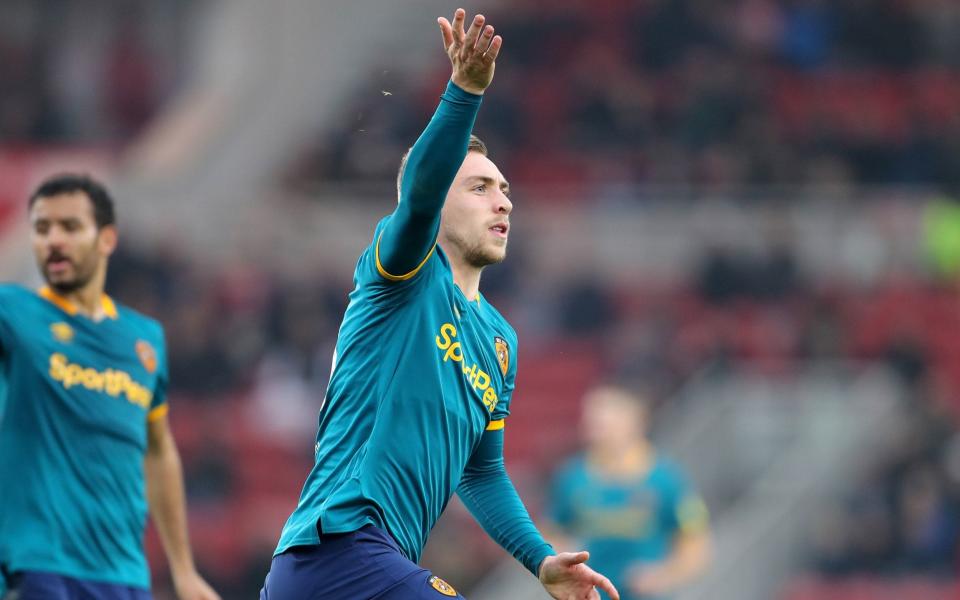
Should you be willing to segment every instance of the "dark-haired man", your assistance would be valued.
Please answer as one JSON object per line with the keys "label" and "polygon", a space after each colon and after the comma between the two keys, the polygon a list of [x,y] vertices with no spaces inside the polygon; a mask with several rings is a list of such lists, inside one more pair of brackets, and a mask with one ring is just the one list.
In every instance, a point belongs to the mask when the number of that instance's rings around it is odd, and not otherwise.
{"label": "dark-haired man", "polygon": [[44,181],[28,200],[32,247],[46,286],[37,291],[10,284],[0,285],[0,592],[8,600],[141,600],[150,598],[150,576],[141,542],[148,507],[167,553],[177,593],[182,600],[218,600],[218,596],[196,572],[188,543],[181,465],[166,415],[167,364],[162,328],[157,322],[117,303],[103,293],[108,261],[118,242],[113,203],[105,187],[87,176],[59,175]]}
{"label": "dark-haired man", "polygon": [[540,580],[551,597],[562,600],[599,600],[597,587],[618,598],[610,581],[586,566],[587,552],[557,554],[537,531],[506,472],[503,459],[504,423],[509,413],[516,372],[516,332],[478,290],[482,269],[505,258],[512,207],[507,181],[471,132],[483,93],[492,80],[501,39],[479,14],[464,32],[465,12],[458,8],[452,21],[439,19],[444,44],[454,70],[435,115],[402,163],[397,210],[379,223],[355,270],[355,284],[337,341],[331,379],[320,415],[314,463],[296,509],[286,523],[261,596],[263,600],[438,600],[459,595],[452,586],[416,564],[428,534],[453,494],[457,493],[484,529]]}

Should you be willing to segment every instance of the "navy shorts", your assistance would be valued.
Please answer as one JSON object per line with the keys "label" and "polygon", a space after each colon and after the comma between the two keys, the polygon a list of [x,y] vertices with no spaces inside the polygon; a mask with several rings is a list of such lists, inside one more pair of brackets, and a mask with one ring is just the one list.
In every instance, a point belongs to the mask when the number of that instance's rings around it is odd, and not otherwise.
{"label": "navy shorts", "polygon": [[7,580],[8,588],[2,600],[151,600],[150,591],[146,589],[100,582],[93,582],[51,573],[34,571],[20,571],[8,576]]}
{"label": "navy shorts", "polygon": [[352,533],[322,535],[320,545],[294,547],[274,557],[259,600],[400,600],[443,600],[451,598],[464,599],[448,584],[403,556],[392,537],[384,531],[374,526],[366,526]]}

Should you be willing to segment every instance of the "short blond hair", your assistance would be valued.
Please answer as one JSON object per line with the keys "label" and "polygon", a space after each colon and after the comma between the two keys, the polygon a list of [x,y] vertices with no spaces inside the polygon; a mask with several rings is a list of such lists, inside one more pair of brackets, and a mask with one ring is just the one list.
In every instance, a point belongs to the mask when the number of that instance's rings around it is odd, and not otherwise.
{"label": "short blond hair", "polygon": [[[480,138],[472,134],[471,133],[467,148],[467,152],[477,152],[484,156],[488,156],[488,150],[486,145]],[[402,181],[408,158],[411,148],[402,155],[401,159],[396,182],[398,195],[399,200]]]}

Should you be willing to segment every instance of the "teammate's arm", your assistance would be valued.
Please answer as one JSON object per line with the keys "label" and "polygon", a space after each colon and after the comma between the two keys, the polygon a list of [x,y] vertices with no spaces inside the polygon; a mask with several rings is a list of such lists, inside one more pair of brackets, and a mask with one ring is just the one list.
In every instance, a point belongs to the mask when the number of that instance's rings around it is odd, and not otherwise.
{"label": "teammate's arm", "polygon": [[186,520],[186,505],[180,458],[165,413],[148,422],[148,444],[145,461],[147,496],[151,515],[166,553],[179,600],[220,600],[220,598],[196,571],[189,545]]}
{"label": "teammate's arm", "polygon": [[558,599],[575,598],[600,598],[594,587],[599,587],[615,600],[620,597],[610,581],[584,564],[588,557],[586,552],[557,554],[538,532],[507,474],[503,459],[503,429],[485,431],[478,448],[471,457],[457,491],[459,496],[478,522],[494,540],[510,553],[538,578],[551,596]]}
{"label": "teammate's arm", "polygon": [[444,45],[453,66],[451,80],[432,119],[407,156],[399,184],[399,204],[388,224],[376,242],[377,269],[388,280],[402,280],[413,276],[431,253],[439,231],[440,213],[447,193],[466,154],[469,140],[483,92],[492,80],[495,60],[502,42],[500,36],[493,36],[493,27],[486,25],[482,14],[475,17],[468,31],[463,30],[465,11],[458,9],[451,24],[444,18],[439,19]]}
{"label": "teammate's arm", "polygon": [[672,593],[698,576],[707,568],[711,559],[711,545],[709,519],[706,507],[698,495],[689,490],[687,484],[682,478],[675,482],[677,488],[672,495],[674,499],[671,503],[669,522],[674,532],[670,553],[664,561],[658,564],[641,566],[630,578],[630,586],[635,593],[642,595],[662,595]]}
{"label": "teammate's arm", "polygon": [[682,532],[676,535],[669,555],[665,561],[652,567],[641,568],[631,579],[630,586],[633,592],[642,595],[659,595],[671,593],[700,575],[708,565],[710,560],[710,539],[706,530]]}

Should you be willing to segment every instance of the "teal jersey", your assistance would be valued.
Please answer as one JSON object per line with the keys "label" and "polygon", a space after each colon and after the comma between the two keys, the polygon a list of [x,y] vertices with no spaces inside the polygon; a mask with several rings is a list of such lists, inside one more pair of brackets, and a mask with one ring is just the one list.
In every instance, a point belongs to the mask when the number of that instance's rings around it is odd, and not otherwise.
{"label": "teal jersey", "polygon": [[627,583],[630,570],[663,561],[669,556],[674,537],[680,532],[701,530],[706,527],[706,511],[703,503],[688,483],[679,468],[670,461],[658,458],[648,473],[637,478],[610,478],[596,472],[582,455],[570,461],[556,476],[550,499],[551,518],[565,531],[580,541],[590,553],[590,566],[611,579],[624,600],[636,600],[637,596],[631,594]]}
{"label": "teal jersey", "polygon": [[97,322],[79,314],[69,302],[44,289],[38,293],[16,285],[0,285],[0,430],[0,563],[6,571],[39,570],[87,580],[149,588],[149,571],[141,544],[147,511],[143,465],[147,442],[147,421],[164,415],[167,369],[162,328],[158,323],[103,297],[107,318]]}
{"label": "teal jersey", "polygon": [[292,546],[318,544],[318,522],[324,533],[348,532],[369,524],[388,530],[408,558],[417,562],[428,534],[461,481],[466,466],[486,430],[500,429],[508,413],[515,380],[517,336],[510,324],[481,296],[470,302],[453,282],[453,275],[443,250],[437,245],[417,268],[403,276],[387,274],[378,258],[378,239],[392,216],[378,224],[371,244],[357,262],[354,285],[339,334],[330,384],[320,414],[314,466],[307,479],[298,506],[285,525],[277,550],[278,554]]}

